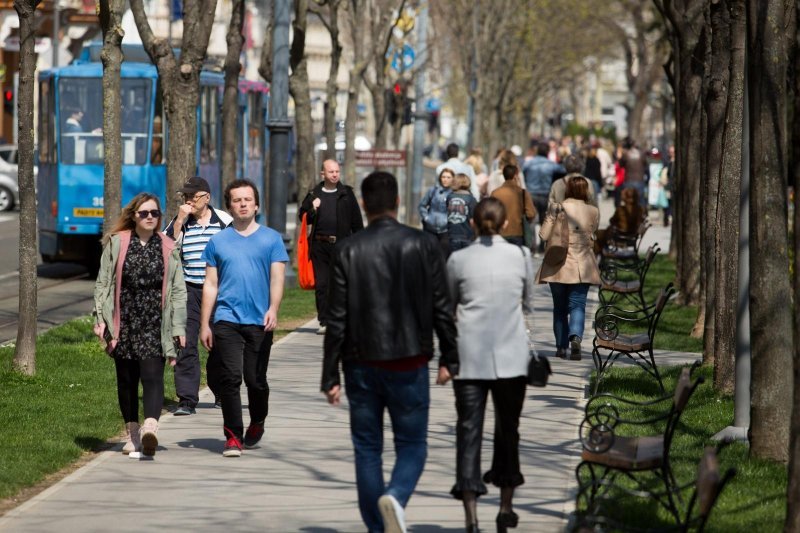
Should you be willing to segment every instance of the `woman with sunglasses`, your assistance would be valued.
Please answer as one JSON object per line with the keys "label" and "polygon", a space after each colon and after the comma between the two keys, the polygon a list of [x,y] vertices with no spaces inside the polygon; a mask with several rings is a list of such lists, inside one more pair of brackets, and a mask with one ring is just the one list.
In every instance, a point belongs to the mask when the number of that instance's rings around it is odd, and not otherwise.
{"label": "woman with sunglasses", "polygon": [[[164,398],[163,377],[166,358],[174,366],[178,348],[185,346],[186,292],[179,253],[174,241],[156,230],[161,227],[162,215],[157,197],[149,193],[140,193],[125,206],[116,224],[103,238],[103,252],[95,289],[94,332],[105,344],[106,351],[115,361],[119,404],[126,428],[126,441],[122,452],[135,458],[154,455],[158,442],[157,438],[158,422]],[[138,407],[138,385],[141,380],[143,392],[144,422],[140,429]]]}

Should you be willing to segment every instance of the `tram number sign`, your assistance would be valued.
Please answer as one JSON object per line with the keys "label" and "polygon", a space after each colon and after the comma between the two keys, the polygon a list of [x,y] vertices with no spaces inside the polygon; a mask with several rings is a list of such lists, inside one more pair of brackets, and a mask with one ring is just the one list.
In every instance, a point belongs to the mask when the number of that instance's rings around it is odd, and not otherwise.
{"label": "tram number sign", "polygon": [[73,210],[73,217],[104,217],[104,208],[88,208],[75,207]]}
{"label": "tram number sign", "polygon": [[406,151],[402,150],[367,150],[363,151],[356,151],[356,166],[361,167],[404,167],[406,164]]}

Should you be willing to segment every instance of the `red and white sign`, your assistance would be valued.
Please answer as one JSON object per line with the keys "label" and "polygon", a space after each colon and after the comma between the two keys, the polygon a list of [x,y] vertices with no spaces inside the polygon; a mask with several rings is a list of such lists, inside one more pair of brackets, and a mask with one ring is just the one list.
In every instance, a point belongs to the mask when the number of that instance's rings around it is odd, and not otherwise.
{"label": "red and white sign", "polygon": [[361,167],[404,167],[406,164],[406,151],[402,150],[368,150],[364,151],[356,151],[356,166]]}

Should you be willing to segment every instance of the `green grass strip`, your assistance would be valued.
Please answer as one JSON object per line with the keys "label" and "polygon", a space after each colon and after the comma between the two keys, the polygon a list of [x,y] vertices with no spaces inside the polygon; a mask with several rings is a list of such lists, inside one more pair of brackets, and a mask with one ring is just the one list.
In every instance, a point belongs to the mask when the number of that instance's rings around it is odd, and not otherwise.
{"label": "green grass strip", "polygon": [[[109,441],[124,429],[117,401],[114,361],[106,355],[92,332],[92,319],[83,316],[59,326],[39,336],[37,347],[37,374],[29,378],[12,370],[13,347],[0,348],[0,499],[12,496],[25,487],[32,486],[75,461],[86,451],[103,449]],[[275,336],[276,340],[287,334],[302,321],[315,317],[314,292],[288,288],[285,294],[279,317],[279,329]],[[175,403],[174,378],[168,367],[165,373],[165,406]],[[201,350],[203,378],[205,384],[205,350]]]}

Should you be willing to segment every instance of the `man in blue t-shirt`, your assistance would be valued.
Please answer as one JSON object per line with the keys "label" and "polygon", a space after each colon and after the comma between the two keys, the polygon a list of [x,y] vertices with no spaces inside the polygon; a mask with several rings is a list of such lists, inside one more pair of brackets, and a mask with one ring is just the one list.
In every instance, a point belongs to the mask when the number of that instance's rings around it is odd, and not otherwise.
{"label": "man in blue t-shirt", "polygon": [[[207,263],[201,310],[201,342],[211,352],[207,364],[209,385],[221,398],[226,442],[223,451],[225,457],[241,457],[242,444],[248,448],[255,447],[263,435],[268,409],[269,388],[266,375],[272,341],[284,288],[285,268],[289,258],[279,233],[254,222],[259,208],[257,187],[250,180],[236,180],[226,187],[224,195],[227,209],[234,219],[231,226],[213,236],[206,246],[201,259]],[[245,434],[243,425],[240,390],[243,375],[247,388],[251,422]]]}

